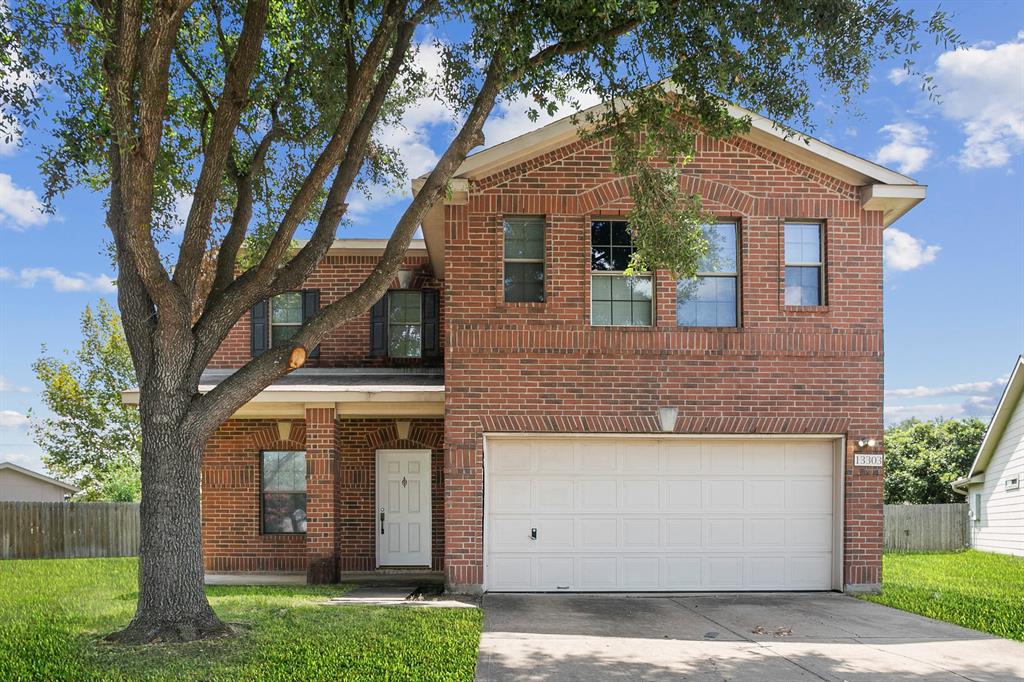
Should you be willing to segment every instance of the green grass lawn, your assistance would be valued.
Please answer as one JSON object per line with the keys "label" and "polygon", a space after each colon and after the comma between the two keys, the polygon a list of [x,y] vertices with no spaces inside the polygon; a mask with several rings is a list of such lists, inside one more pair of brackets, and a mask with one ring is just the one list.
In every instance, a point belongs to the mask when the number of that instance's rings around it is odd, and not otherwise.
{"label": "green grass lawn", "polygon": [[885,554],[883,561],[883,593],[879,595],[865,595],[864,599],[1007,638],[1024,641],[1024,558],[969,550],[955,553],[901,553]]}
{"label": "green grass lawn", "polygon": [[137,563],[135,559],[84,559],[76,560],[0,561],[0,680],[361,680],[399,679],[468,680],[473,678],[482,617],[478,609],[414,608],[322,605],[325,598],[344,593],[345,586],[208,587],[211,605],[222,619],[239,625],[244,634],[231,638],[186,644],[127,647],[102,642],[101,637],[127,624],[133,614],[137,595]]}

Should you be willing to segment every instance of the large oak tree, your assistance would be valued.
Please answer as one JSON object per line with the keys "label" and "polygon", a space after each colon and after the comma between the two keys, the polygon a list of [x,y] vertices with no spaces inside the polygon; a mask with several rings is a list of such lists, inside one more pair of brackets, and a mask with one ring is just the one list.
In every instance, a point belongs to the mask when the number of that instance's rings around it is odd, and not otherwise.
{"label": "large oak tree", "polygon": [[[596,93],[608,107],[577,122],[591,133],[613,140],[616,171],[634,178],[636,207],[630,221],[638,244],[635,266],[691,274],[706,245],[700,236],[700,201],[680,196],[675,174],[693,152],[695,130],[724,137],[744,130],[750,122],[730,117],[723,101],[733,101],[797,128],[810,129],[811,92],[823,87],[841,107],[866,87],[873,65],[896,56],[907,65],[922,35],[955,41],[941,13],[922,21],[890,0],[467,0],[67,0],[10,0],[0,11],[0,135],[11,135],[17,126],[37,128],[48,202],[83,184],[103,193],[117,275],[118,302],[141,396],[142,468],[142,536],[138,608],[133,621],[114,638],[127,642],[189,640],[226,632],[205,599],[200,531],[200,463],[205,443],[221,423],[269,384],[288,372],[333,328],[368,309],[387,289],[425,212],[444,196],[450,178],[470,151],[483,144],[482,127],[499,97],[528,95],[540,111],[554,109],[580,91]],[[377,266],[354,290],[320,309],[288,342],[256,357],[205,395],[197,390],[200,375],[231,327],[258,301],[298,287],[325,256],[354,192],[403,176],[402,161],[379,134],[424,96],[445,101],[457,122],[455,133],[400,218]],[[439,72],[425,73],[417,59],[417,41],[436,40],[444,55]],[[193,197],[187,215],[175,232],[174,206],[183,195]]]}

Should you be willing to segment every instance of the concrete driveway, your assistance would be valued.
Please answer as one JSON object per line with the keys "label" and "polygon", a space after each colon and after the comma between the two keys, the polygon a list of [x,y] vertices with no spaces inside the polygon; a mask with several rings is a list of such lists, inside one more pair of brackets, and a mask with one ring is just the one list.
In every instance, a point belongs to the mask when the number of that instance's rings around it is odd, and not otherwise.
{"label": "concrete driveway", "polygon": [[483,597],[484,626],[477,666],[477,680],[598,680],[607,678],[733,680],[1024,680],[1024,645],[842,595],[829,593],[681,595],[677,596],[531,595],[494,594]]}

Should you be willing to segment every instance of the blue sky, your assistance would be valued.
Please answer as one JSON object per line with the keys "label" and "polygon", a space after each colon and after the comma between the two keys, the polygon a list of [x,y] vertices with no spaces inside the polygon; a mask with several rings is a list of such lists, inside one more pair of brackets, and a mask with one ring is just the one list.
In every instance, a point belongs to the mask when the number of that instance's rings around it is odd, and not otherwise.
{"label": "blue sky", "polygon": [[[999,0],[943,2],[969,47],[952,53],[927,43],[918,57],[919,64],[935,75],[943,103],[930,102],[912,81],[904,79],[897,62],[878,66],[869,92],[857,99],[857,111],[835,113],[823,93],[814,134],[841,148],[899,170],[930,186],[928,199],[886,231],[886,420],[974,415],[988,418],[1017,356],[1024,350],[1024,2]],[[31,138],[22,148],[0,146],[0,458],[40,470],[39,448],[30,441],[25,414],[42,410],[31,366],[45,343],[51,352],[78,347],[78,316],[85,305],[105,295],[112,302],[112,269],[104,248],[102,197],[79,189],[58,202],[56,216],[41,216],[35,209],[42,188]],[[451,117],[442,105],[427,102],[383,134],[400,150],[414,176],[428,169],[451,135]],[[339,237],[386,236],[409,198],[380,189],[371,200],[352,200],[352,224],[339,230]],[[485,129],[489,145],[529,130],[524,101],[502,102]],[[428,36],[423,36],[422,61],[437,59]],[[906,2],[924,16],[933,10],[936,2]]]}

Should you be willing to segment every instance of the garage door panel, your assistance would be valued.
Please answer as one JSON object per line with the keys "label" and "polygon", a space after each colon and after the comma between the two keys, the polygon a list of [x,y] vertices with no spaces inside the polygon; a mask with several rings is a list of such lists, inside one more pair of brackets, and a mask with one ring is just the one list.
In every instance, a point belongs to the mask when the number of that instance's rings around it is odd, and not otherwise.
{"label": "garage door panel", "polygon": [[491,511],[495,513],[515,513],[530,509],[532,505],[531,495],[532,483],[530,479],[499,479],[495,477],[490,488],[491,500]]}
{"label": "garage door panel", "polygon": [[613,442],[606,442],[602,443],[591,443],[587,444],[577,443],[575,448],[578,471],[592,474],[609,473],[615,473],[618,469],[618,446]]}
{"label": "garage door panel", "polygon": [[538,442],[534,450],[535,470],[544,473],[572,473],[574,469],[573,446],[572,441],[558,440]]}
{"label": "garage door panel", "polygon": [[661,546],[661,518],[623,518],[622,523],[623,548],[629,548],[640,549],[644,548],[656,550]]}
{"label": "garage door panel", "polygon": [[702,482],[703,506],[703,511],[734,511],[739,512],[744,510],[744,482],[740,480],[706,480]]}
{"label": "garage door panel", "polygon": [[745,481],[746,488],[745,492],[746,496],[745,504],[747,509],[754,511],[776,510],[780,511],[786,509],[786,481],[782,479],[754,479]]}
{"label": "garage door panel", "polygon": [[614,549],[618,547],[618,528],[619,520],[614,517],[584,517],[577,520],[578,534],[578,544],[582,549],[591,550],[597,549],[604,550]]}
{"label": "garage door panel", "polygon": [[669,518],[664,520],[666,542],[666,547],[676,550],[689,549],[699,549],[701,545],[701,520],[696,518]]}
{"label": "garage door panel", "polygon": [[636,442],[623,441],[620,447],[620,454],[622,465],[622,471],[626,473],[647,472],[658,472],[660,466],[659,445],[657,441],[648,442],[634,441]]}
{"label": "garage door panel", "polygon": [[814,516],[791,518],[787,525],[787,547],[803,549],[816,549],[826,552],[830,550],[832,542],[833,518],[830,514],[826,516]]}
{"label": "garage door panel", "polygon": [[743,589],[743,557],[712,557],[703,559],[702,566],[702,585],[714,589]]}
{"label": "garage door panel", "polygon": [[583,557],[578,560],[579,585],[581,590],[590,591],[613,590],[619,588],[618,575],[618,556],[597,556],[595,557]]}
{"label": "garage door panel", "polygon": [[621,496],[622,504],[619,511],[626,512],[636,512],[657,511],[660,507],[660,482],[656,479],[649,480],[622,480],[621,485]]}
{"label": "garage door panel", "polygon": [[748,585],[753,588],[770,589],[775,585],[786,584],[787,580],[786,571],[786,558],[782,556],[753,556],[745,559],[744,568]]}
{"label": "garage door panel", "polygon": [[[825,441],[568,438],[488,441],[485,581],[487,589],[501,591],[816,590],[831,588],[833,560],[833,443]],[[535,540],[529,536],[532,527],[539,531]]]}
{"label": "garage door panel", "polygon": [[673,590],[700,590],[702,585],[701,574],[701,559],[697,557],[670,557],[662,559],[665,579],[664,589]]}
{"label": "garage door panel", "polygon": [[657,589],[661,583],[660,574],[660,562],[659,557],[625,557],[621,559],[622,587],[626,589],[640,591]]}
{"label": "garage door panel", "polygon": [[571,512],[574,508],[574,493],[575,485],[573,480],[567,479],[538,479],[534,481],[532,491],[536,501],[535,510],[543,512]]}
{"label": "garage door panel", "polygon": [[574,519],[570,516],[553,518],[539,518],[535,520],[535,527],[538,531],[536,540],[531,540],[528,545],[530,549],[538,552],[555,551],[572,551],[575,545],[574,538]]}
{"label": "garage door panel", "polygon": [[709,547],[742,549],[744,545],[744,520],[735,518],[709,518],[702,521],[704,532],[704,546]]}
{"label": "garage door panel", "polygon": [[751,474],[779,474],[786,471],[786,445],[781,443],[749,443],[744,446],[744,472]]}
{"label": "garage door panel", "polygon": [[790,480],[786,482],[786,506],[787,510],[827,513],[831,512],[832,506],[832,483],[830,479],[821,478]]}
{"label": "garage door panel", "polygon": [[579,493],[579,511],[617,511],[618,506],[617,502],[618,484],[615,479],[599,479],[597,480],[581,480],[577,482]]}
{"label": "garage door panel", "polygon": [[701,445],[697,443],[678,441],[662,441],[660,457],[661,471],[667,474],[695,474],[701,472]]}
{"label": "garage door panel", "polygon": [[702,503],[701,482],[699,479],[684,480],[662,480],[661,485],[663,492],[663,511],[670,512],[700,511]]}
{"label": "garage door panel", "polygon": [[725,442],[719,443],[709,442],[704,447],[704,471],[717,474],[724,473],[733,473],[738,474],[743,473],[743,450],[742,445],[734,442]]}
{"label": "garage door panel", "polygon": [[787,524],[785,518],[752,518],[747,521],[747,531],[746,544],[751,547],[768,547],[785,548],[787,544]]}

